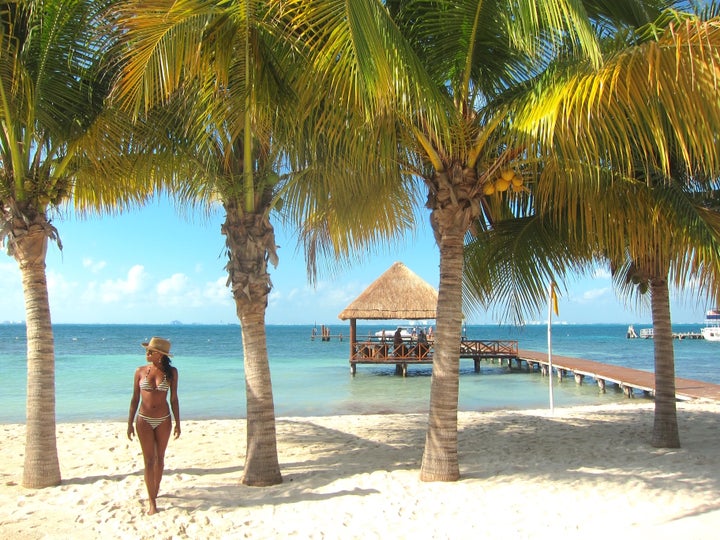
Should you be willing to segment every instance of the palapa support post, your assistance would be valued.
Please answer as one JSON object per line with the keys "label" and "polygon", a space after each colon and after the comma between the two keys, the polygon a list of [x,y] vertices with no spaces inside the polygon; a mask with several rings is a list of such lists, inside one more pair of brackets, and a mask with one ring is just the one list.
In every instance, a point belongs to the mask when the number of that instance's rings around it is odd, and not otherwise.
{"label": "palapa support post", "polygon": [[356,319],[352,318],[350,321],[350,354],[352,359],[355,345],[357,341],[357,328]]}

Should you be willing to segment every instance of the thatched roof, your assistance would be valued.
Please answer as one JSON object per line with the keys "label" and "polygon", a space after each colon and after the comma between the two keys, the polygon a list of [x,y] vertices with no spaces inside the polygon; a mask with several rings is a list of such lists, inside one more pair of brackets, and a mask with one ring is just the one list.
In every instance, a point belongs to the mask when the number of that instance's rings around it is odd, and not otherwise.
{"label": "thatched roof", "polygon": [[435,289],[400,262],[396,262],[372,283],[349,305],[338,316],[341,320],[354,319],[435,319],[438,295]]}

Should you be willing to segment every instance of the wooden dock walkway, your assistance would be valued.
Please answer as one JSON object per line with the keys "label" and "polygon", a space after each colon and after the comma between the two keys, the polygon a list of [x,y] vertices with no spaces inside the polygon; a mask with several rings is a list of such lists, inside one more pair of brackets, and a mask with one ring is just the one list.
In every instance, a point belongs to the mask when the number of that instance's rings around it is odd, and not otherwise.
{"label": "wooden dock walkway", "polygon": [[[593,377],[603,392],[607,383],[617,384],[627,396],[632,396],[633,390],[638,390],[654,395],[655,387],[654,373],[650,372],[583,359],[561,356],[553,354],[552,359],[553,367],[559,377],[572,374],[578,384],[582,384],[584,377]],[[705,399],[720,400],[720,385],[690,379],[676,378],[676,395],[678,399]],[[518,350],[518,362],[525,362],[532,370],[537,366],[546,374],[549,365],[547,353],[523,350]]]}
{"label": "wooden dock walkway", "polygon": [[[655,394],[655,380],[654,373],[627,367],[613,365],[591,360],[557,355],[553,354],[553,369],[559,378],[572,376],[577,384],[583,384],[585,378],[589,377],[595,380],[601,391],[605,391],[607,384],[615,384],[629,397],[633,397],[635,390],[651,395]],[[397,374],[405,376],[409,365],[422,364],[433,364],[433,342],[426,345],[413,342],[406,342],[396,350],[392,342],[367,339],[367,341],[351,343],[350,367],[352,375],[356,375],[357,364],[395,365]],[[521,369],[523,361],[530,370],[538,369],[547,376],[549,364],[547,353],[519,349],[517,340],[462,340],[460,346],[460,359],[473,359],[475,371],[479,373],[481,360],[498,360],[502,363],[506,361],[510,367],[514,360]],[[691,379],[676,378],[676,395],[678,399],[708,399],[720,401],[720,385]]]}
{"label": "wooden dock walkway", "polygon": [[[553,354],[553,370],[559,379],[572,376],[577,384],[582,384],[587,376],[594,379],[603,392],[608,384],[616,385],[629,397],[633,397],[635,390],[651,395],[655,395],[655,374],[651,372],[589,360]],[[353,343],[350,359],[350,372],[355,375],[358,364],[395,365],[395,374],[406,376],[408,366],[418,364],[433,364],[433,344],[425,345],[410,342],[395,350],[392,344],[385,341],[368,340]],[[547,376],[549,366],[547,353],[518,349],[518,342],[513,340],[463,340],[460,344],[460,359],[473,359],[475,371],[480,372],[480,360],[499,360],[502,364],[505,360],[511,367],[514,360],[521,369],[523,362],[531,370],[537,369]],[[711,399],[720,402],[720,385],[677,377],[675,381],[675,394],[678,399]]]}

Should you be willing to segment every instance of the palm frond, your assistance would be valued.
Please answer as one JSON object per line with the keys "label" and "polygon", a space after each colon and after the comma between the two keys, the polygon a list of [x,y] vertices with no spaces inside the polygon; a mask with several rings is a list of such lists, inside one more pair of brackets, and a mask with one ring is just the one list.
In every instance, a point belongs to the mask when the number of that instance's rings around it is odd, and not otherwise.
{"label": "palm frond", "polygon": [[[717,104],[720,33],[720,22],[716,20],[704,22],[693,18],[680,27],[672,26],[656,41],[648,42],[629,48],[608,60],[600,70],[559,78],[560,83],[539,84],[537,93],[525,103],[515,120],[514,127],[522,137],[529,135],[545,147],[561,154],[563,159],[578,163],[612,163],[615,169],[631,177],[635,164],[636,151],[648,157],[647,166],[669,176],[671,165],[666,156],[679,152],[686,163],[703,163],[707,170],[719,170],[717,128],[720,124],[720,109]],[[674,148],[667,146],[673,140]]]}
{"label": "palm frond", "polygon": [[540,311],[547,303],[548,285],[553,282],[561,283],[572,272],[583,272],[592,266],[595,256],[591,249],[584,250],[584,246],[574,246],[563,229],[554,227],[552,222],[538,215],[508,220],[495,223],[494,228],[478,236],[466,246],[463,292],[464,301],[469,310],[478,312],[491,307],[502,320],[510,320],[521,324],[528,314]]}

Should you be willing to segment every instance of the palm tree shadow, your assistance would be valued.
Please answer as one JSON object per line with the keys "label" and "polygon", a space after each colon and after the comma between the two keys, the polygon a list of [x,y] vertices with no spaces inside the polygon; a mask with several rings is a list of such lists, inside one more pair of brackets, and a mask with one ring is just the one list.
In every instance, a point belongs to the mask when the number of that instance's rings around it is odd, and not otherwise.
{"label": "palm tree shadow", "polygon": [[[338,497],[353,496],[358,497],[377,494],[378,490],[357,488],[349,490],[341,490],[330,493],[310,493],[306,489],[298,490],[273,490],[272,488],[247,488],[238,484],[227,484],[218,486],[204,486],[182,489],[175,493],[159,497],[173,500],[172,506],[191,511],[204,511],[215,508],[222,508],[231,509],[245,506],[250,507],[260,504],[273,506],[303,502],[330,500]],[[262,496],[246,497],[249,489],[253,489],[254,495],[259,493],[254,490],[260,490]]]}
{"label": "palm tree shadow", "polygon": [[[97,475],[79,477],[63,478],[60,485],[86,485],[105,480],[115,482],[124,480],[131,477],[143,477],[144,471],[141,469],[128,473]],[[236,466],[232,467],[210,468],[197,468],[165,469],[165,475],[174,474],[183,474],[201,477],[205,475],[228,474],[238,473],[243,470],[243,466]]]}
{"label": "palm tree shadow", "polygon": [[[572,485],[579,481],[595,482],[599,477],[622,490],[629,480],[643,483],[648,489],[667,491],[702,488],[720,494],[720,477],[709,466],[707,474],[698,474],[697,461],[718,463],[718,457],[703,454],[705,448],[717,448],[720,444],[720,436],[714,428],[718,418],[711,412],[678,411],[681,431],[688,435],[684,448],[677,450],[655,449],[650,444],[654,412],[647,408],[594,412],[592,419],[583,416],[559,418],[526,415],[515,410],[476,416],[460,425],[458,446],[462,481],[488,480],[493,482],[520,478],[529,482],[549,482],[554,485]],[[388,419],[388,426],[381,421],[362,436],[322,426],[315,422],[295,419],[278,421],[279,452],[284,479],[281,485],[258,488],[243,486],[238,478],[222,477],[210,482],[201,482],[211,474],[222,473],[222,469],[184,469],[185,473],[196,475],[197,484],[183,486],[173,491],[172,498],[188,509],[286,504],[351,496],[360,497],[376,494],[377,490],[354,487],[355,481],[342,482],[355,476],[392,471],[418,471],[423,452],[427,418],[423,415],[407,415],[401,424]],[[302,460],[292,461],[293,448],[301,449]],[[690,512],[712,512],[716,506],[707,506]],[[225,468],[229,475],[241,472],[241,468]],[[713,437],[712,445],[697,439]],[[504,459],[488,459],[490,452]]]}
{"label": "palm tree shadow", "polygon": [[[426,418],[421,415],[410,415],[402,430],[388,432],[381,424],[376,427],[381,436],[360,437],[343,431],[321,426],[312,421],[282,419],[277,422],[283,483],[275,486],[261,487],[249,487],[241,484],[240,477],[226,478],[242,471],[242,467],[231,467],[219,469],[185,468],[165,472],[191,475],[198,482],[190,486],[187,481],[170,493],[162,496],[174,500],[174,505],[190,510],[206,510],[212,508],[230,508],[263,504],[275,505],[311,501],[327,500],[345,496],[362,497],[378,493],[376,489],[365,489],[357,487],[333,489],[328,492],[318,492],[351,476],[370,474],[379,471],[413,470],[417,468],[421,455],[426,426]],[[307,454],[303,449],[303,461],[282,461],[284,447],[305,449],[318,447],[311,460],[304,459]],[[222,475],[217,479],[208,479],[212,475]]]}
{"label": "palm tree shadow", "polygon": [[[709,493],[720,494],[720,455],[706,450],[720,447],[716,413],[679,409],[678,417],[683,448],[675,450],[655,449],[650,444],[654,412],[649,408],[596,411],[591,417],[570,415],[560,418],[509,411],[460,417],[458,443],[461,480],[494,482],[518,479],[529,482],[548,482],[554,485],[572,485],[578,481],[615,483],[620,491],[629,481],[640,482],[649,490],[701,489]],[[279,454],[283,484],[265,487],[249,487],[241,484],[242,466],[194,467],[190,466],[167,469],[160,497],[173,500],[173,505],[190,511],[327,500],[339,497],[363,497],[376,494],[376,489],[361,488],[356,477],[377,473],[389,475],[398,471],[418,471],[424,447],[427,419],[426,415],[411,414],[400,417],[393,415],[364,427],[362,431],[323,426],[320,419],[281,419],[277,422]],[[142,478],[142,469],[128,474],[99,475],[65,480],[64,484],[90,484],[99,480],[120,481],[130,477]],[[719,505],[707,505],[687,510],[687,516],[716,511]],[[668,516],[669,520],[683,518],[679,516]]]}

